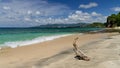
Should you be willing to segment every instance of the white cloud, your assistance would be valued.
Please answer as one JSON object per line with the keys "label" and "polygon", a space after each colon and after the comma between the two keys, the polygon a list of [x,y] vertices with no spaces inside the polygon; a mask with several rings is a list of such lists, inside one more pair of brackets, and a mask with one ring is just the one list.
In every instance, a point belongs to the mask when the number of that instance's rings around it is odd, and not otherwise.
{"label": "white cloud", "polygon": [[81,11],[76,11],[74,15],[73,13],[71,16],[68,17],[71,19],[78,20],[82,21],[90,18],[91,17],[88,13],[84,13]]}
{"label": "white cloud", "polygon": [[112,10],[115,11],[120,11],[120,7],[113,7]]}
{"label": "white cloud", "polygon": [[[37,19],[36,23],[37,22],[41,24],[43,24],[44,21],[44,24],[49,24],[47,23],[52,24],[65,24],[78,23],[86,23],[99,22],[105,22],[106,20],[106,16],[103,16],[102,14],[95,12],[93,12],[89,13],[78,10],[76,11],[74,11],[76,12],[67,16],[69,17],[63,18],[54,18],[48,17],[50,18]],[[39,21],[38,22],[38,20],[39,20]]]}
{"label": "white cloud", "polygon": [[89,4],[82,4],[78,7],[81,8],[85,8],[86,9],[98,6],[98,4],[94,2],[90,2]]}
{"label": "white cloud", "polygon": [[37,19],[34,21],[39,23],[40,21]]}
{"label": "white cloud", "polygon": [[40,11],[36,11],[36,14],[39,15],[41,14]]}
{"label": "white cloud", "polygon": [[25,21],[31,21],[31,19],[29,18],[24,18]]}
{"label": "white cloud", "polygon": [[[86,23],[97,22],[95,21],[100,22],[104,22],[106,18],[102,14],[95,12],[90,12],[92,13],[85,12],[78,10],[74,11],[74,13],[70,10],[68,6],[61,4],[48,3],[46,0],[35,0],[35,1],[34,3],[33,0],[32,0],[28,2],[26,1],[28,0],[13,0],[11,4],[11,2],[6,4],[1,4],[0,2],[0,8],[3,8],[4,6],[4,9],[0,9],[0,26],[4,26],[1,24],[6,24],[6,26],[13,26],[13,25],[17,27],[18,27],[35,26],[47,24],[63,24],[80,23]],[[89,5],[91,6],[87,7],[89,6],[85,7],[88,8],[95,7],[95,3],[90,3]],[[39,1],[39,3],[37,2],[36,1]],[[65,17],[63,16],[66,15]],[[9,9],[11,10],[8,10]],[[73,14],[70,14],[71,13]]]}
{"label": "white cloud", "polygon": [[89,23],[96,22],[105,22],[106,20],[106,16],[104,16],[101,14],[95,12],[89,13],[80,11],[76,11],[76,12],[68,17],[68,18],[77,22]]}
{"label": "white cloud", "polygon": [[[32,23],[32,26],[40,25],[42,24],[46,24],[50,21],[53,21],[54,24],[54,21],[55,20],[60,17],[60,16],[64,16],[66,13],[66,15],[69,14],[70,10],[71,11],[68,6],[62,4],[50,3],[49,3],[45,0],[11,0],[11,1],[6,3],[4,2],[5,3],[0,2],[0,27],[3,26],[4,23],[6,23],[6,26],[16,25],[16,27],[22,27],[31,26]],[[54,17],[52,18],[53,20],[49,20],[48,18],[50,17]],[[9,22],[11,21],[14,23]],[[57,18],[55,19],[53,18]]]}
{"label": "white cloud", "polygon": [[94,12],[92,12],[91,15],[94,16],[101,16],[101,14]]}
{"label": "white cloud", "polygon": [[32,14],[32,11],[30,10],[27,11],[28,14]]}
{"label": "white cloud", "polygon": [[5,10],[7,10],[11,9],[11,8],[7,6],[3,6],[4,11]]}

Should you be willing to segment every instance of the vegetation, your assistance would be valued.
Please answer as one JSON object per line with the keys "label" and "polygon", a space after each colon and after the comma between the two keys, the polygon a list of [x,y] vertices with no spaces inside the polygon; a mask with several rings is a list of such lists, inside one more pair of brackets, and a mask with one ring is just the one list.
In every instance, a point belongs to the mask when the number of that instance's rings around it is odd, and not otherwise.
{"label": "vegetation", "polygon": [[120,12],[117,14],[110,14],[112,15],[107,17],[107,22],[105,23],[106,27],[111,27],[109,28],[114,27],[120,26]]}
{"label": "vegetation", "polygon": [[100,28],[105,27],[104,23],[98,22],[94,22],[90,24],[86,27],[95,27]]}

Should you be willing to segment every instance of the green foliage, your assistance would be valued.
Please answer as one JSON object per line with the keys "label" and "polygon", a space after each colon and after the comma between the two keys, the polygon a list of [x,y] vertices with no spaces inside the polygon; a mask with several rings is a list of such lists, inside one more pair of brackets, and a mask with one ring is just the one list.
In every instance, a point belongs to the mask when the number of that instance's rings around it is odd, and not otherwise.
{"label": "green foliage", "polygon": [[108,16],[107,19],[106,27],[113,27],[120,26],[120,12],[117,14],[111,14],[111,16]]}
{"label": "green foliage", "polygon": [[90,24],[86,27],[96,27],[100,28],[105,27],[104,24],[105,23],[95,22]]}

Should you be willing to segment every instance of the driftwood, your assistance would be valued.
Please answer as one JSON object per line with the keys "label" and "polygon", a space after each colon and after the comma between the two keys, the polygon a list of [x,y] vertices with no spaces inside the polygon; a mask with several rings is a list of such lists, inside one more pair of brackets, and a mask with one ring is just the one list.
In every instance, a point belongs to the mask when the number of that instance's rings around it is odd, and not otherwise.
{"label": "driftwood", "polygon": [[74,47],[73,50],[74,51],[76,55],[75,58],[81,60],[89,61],[91,59],[85,55],[78,47],[76,43],[79,38],[78,37],[74,39],[73,46]]}

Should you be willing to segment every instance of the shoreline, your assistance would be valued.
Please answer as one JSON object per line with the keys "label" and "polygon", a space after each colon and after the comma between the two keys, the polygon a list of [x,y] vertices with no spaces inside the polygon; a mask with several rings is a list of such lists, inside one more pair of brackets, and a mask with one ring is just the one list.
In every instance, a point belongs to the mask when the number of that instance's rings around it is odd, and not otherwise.
{"label": "shoreline", "polygon": [[2,51],[2,53],[0,50],[0,61],[1,59],[0,63],[0,67],[3,68],[16,68],[16,66],[24,66],[25,63],[28,63],[28,66],[35,63],[35,62],[44,58],[47,58],[55,55],[61,53],[59,52],[65,51],[72,48],[73,38],[74,40],[74,38],[79,36],[80,38],[78,43],[76,44],[80,45],[80,47],[85,45],[86,44],[91,42],[94,41],[104,38],[114,35],[116,35],[116,33],[99,33],[95,34],[85,34],[81,36],[82,35],[76,34],[78,35],[73,35],[59,38],[52,40],[40,43],[32,44],[28,46],[17,47],[17,48],[12,49],[10,48],[9,50],[9,48]]}
{"label": "shoreline", "polygon": [[[76,34],[80,33],[78,34],[84,34],[88,32],[81,32],[79,33],[79,31],[75,33],[68,33],[62,34],[58,34],[47,36],[39,36],[35,38],[24,40],[17,40],[19,41],[15,40],[17,41],[12,41],[8,40],[8,41],[1,42],[0,47],[0,49],[4,48],[2,49],[7,48],[14,48],[18,47],[25,46],[38,43],[47,41],[56,39],[57,38],[58,38],[71,35]],[[89,34],[91,32],[96,33],[94,32],[99,32],[99,29],[97,30],[88,31]],[[42,38],[42,39],[41,40],[41,38]]]}
{"label": "shoreline", "polygon": [[[53,36],[47,36],[47,37],[44,36],[44,37],[38,37],[31,40],[25,40],[25,41],[14,41],[14,42],[6,42],[6,44],[5,43],[0,45],[4,45],[4,46],[0,46],[0,49],[6,49],[6,48],[17,48],[17,47],[21,47],[21,46],[28,46],[33,44],[42,43],[42,42],[50,41],[50,40],[54,40],[54,39],[61,38],[61,37],[70,36],[70,35],[74,35],[74,34],[62,34],[62,35],[53,35]],[[80,33],[81,35],[82,33]],[[41,40],[40,38],[42,38]],[[7,45],[6,45],[7,44]]]}

